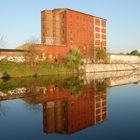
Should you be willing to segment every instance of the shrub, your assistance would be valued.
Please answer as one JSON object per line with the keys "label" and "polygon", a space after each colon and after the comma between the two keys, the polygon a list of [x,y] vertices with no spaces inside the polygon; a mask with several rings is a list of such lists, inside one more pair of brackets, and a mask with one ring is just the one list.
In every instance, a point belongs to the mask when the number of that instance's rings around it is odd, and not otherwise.
{"label": "shrub", "polygon": [[38,76],[38,74],[36,73],[32,75],[34,76],[32,77],[37,78]]}
{"label": "shrub", "polygon": [[82,65],[83,64],[81,52],[80,53],[79,49],[72,49],[63,59],[65,65],[70,69],[74,70],[78,70],[80,65]]}
{"label": "shrub", "polygon": [[11,79],[10,78],[10,75],[6,72],[4,72],[2,76],[2,79],[7,80]]}

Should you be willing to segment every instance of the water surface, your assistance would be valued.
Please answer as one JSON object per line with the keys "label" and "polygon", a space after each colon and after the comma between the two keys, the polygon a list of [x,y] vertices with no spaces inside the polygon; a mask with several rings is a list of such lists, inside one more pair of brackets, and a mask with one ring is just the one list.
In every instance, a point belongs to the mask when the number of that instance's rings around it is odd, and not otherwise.
{"label": "water surface", "polygon": [[67,139],[80,140],[90,139],[94,140],[102,140],[106,139],[111,140],[136,140],[140,139],[140,132],[139,134],[140,126],[140,92],[139,75],[132,75],[118,76],[109,78],[97,78],[96,76],[90,75],[90,79],[88,76],[81,76],[57,77],[48,77],[21,79],[14,79],[7,81],[0,81],[0,139],[3,140],[44,140],[48,139],[52,140],[59,139],[63,140]]}

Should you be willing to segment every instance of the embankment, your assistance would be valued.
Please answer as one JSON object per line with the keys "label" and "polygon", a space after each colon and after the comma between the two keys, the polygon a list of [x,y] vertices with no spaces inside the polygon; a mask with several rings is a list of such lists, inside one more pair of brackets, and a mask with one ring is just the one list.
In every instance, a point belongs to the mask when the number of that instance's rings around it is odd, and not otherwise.
{"label": "embankment", "polygon": [[[71,71],[73,70],[69,69],[63,65],[56,65],[49,63],[41,64],[37,64],[39,65],[33,66],[33,67],[28,64],[21,64],[11,63],[9,64],[1,64],[0,67],[0,78],[2,78],[5,74],[6,76],[9,75],[11,77],[22,77],[35,76],[52,75],[56,75],[69,74],[76,73],[76,71]],[[85,64],[83,68],[85,70],[81,72],[88,73],[97,73],[102,72],[102,76],[103,75],[105,74],[103,72],[128,71],[137,70],[139,69],[140,71],[140,64]]]}
{"label": "embankment", "polygon": [[140,69],[140,64],[86,64],[84,67],[86,73],[93,72],[101,72],[116,71],[125,71],[132,70],[136,70]]}
{"label": "embankment", "polygon": [[11,63],[9,64],[1,64],[0,67],[0,78],[4,77],[4,76],[8,77],[6,76],[13,77],[27,77],[49,75],[68,74],[71,73],[71,70],[62,65],[55,65],[50,63],[42,64],[38,64],[34,66],[28,65],[30,64],[18,63]]}

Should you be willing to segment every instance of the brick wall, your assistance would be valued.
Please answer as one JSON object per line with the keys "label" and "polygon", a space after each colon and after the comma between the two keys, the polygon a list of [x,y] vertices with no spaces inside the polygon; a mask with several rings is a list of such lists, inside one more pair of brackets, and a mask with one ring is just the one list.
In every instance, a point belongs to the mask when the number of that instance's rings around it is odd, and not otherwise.
{"label": "brick wall", "polygon": [[106,50],[107,43],[106,42],[106,24],[107,20],[94,16],[80,12],[69,9],[55,9],[53,10],[46,10],[41,12],[42,17],[41,21],[42,25],[42,43],[48,45],[55,45],[66,46],[70,48],[72,47],[76,47],[80,48],[81,51],[85,57],[90,57],[95,58],[96,56],[96,48],[103,48]]}

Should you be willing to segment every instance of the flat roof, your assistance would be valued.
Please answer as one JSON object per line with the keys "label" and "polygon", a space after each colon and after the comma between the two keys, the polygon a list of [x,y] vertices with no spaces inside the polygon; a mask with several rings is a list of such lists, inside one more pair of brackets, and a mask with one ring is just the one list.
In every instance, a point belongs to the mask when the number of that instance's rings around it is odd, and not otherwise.
{"label": "flat roof", "polygon": [[27,50],[14,49],[0,49],[0,52],[26,52]]}
{"label": "flat roof", "polygon": [[[56,8],[58,9],[54,9],[50,11],[56,10],[68,10],[80,13],[85,15],[94,17],[102,19],[107,21],[107,19],[96,16],[82,12],[74,10],[67,8]],[[44,10],[40,12],[42,12],[49,11],[51,10]]]}

